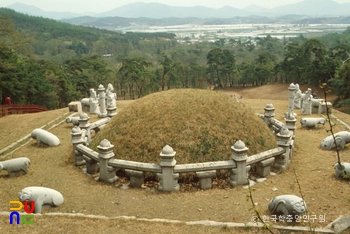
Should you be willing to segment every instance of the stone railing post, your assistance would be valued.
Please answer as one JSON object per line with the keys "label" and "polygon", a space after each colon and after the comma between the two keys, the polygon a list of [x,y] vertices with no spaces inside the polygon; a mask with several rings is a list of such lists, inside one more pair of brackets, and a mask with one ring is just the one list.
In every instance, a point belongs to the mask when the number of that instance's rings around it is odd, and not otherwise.
{"label": "stone railing post", "polygon": [[274,163],[275,162],[275,158],[273,157],[259,162],[258,164],[257,162],[257,174],[262,177],[266,177],[266,176],[270,175],[271,167]]}
{"label": "stone railing post", "polygon": [[247,166],[247,153],[248,149],[245,145],[241,140],[239,140],[231,147],[233,151],[232,156],[232,158],[235,162],[237,167],[233,169],[231,169],[231,173],[229,182],[231,186],[243,185],[248,183],[248,171],[250,170],[250,166]]}
{"label": "stone railing post", "polygon": [[100,175],[99,180],[109,183],[111,183],[115,182],[118,178],[116,175],[116,171],[113,167],[109,166],[108,165],[108,161],[116,155],[113,152],[114,145],[113,145],[106,139],[105,139],[101,141],[99,146],[97,146],[99,153],[98,158],[99,156],[100,170]]}
{"label": "stone railing post", "polygon": [[108,98],[114,98],[114,100],[108,102],[111,104],[107,105],[107,116],[111,118],[116,115],[117,115],[117,109],[116,102],[115,97],[116,99],[116,94],[114,93]]}
{"label": "stone railing post", "polygon": [[81,129],[86,131],[87,139],[87,144],[90,144],[91,142],[91,132],[90,125],[91,127],[90,121],[89,123],[90,118],[86,113],[82,113],[80,116],[79,121],[79,126]]}
{"label": "stone railing post", "polygon": [[296,129],[296,124],[297,120],[296,118],[292,119],[289,119],[285,118],[286,125],[285,123],[285,125],[289,131],[290,131],[292,135],[292,139],[294,140],[295,139]]}
{"label": "stone railing post", "polygon": [[199,179],[199,183],[200,187],[202,190],[207,189],[211,189],[212,187],[212,179],[216,174],[216,170],[212,170],[210,171],[196,172],[196,174]]}
{"label": "stone railing post", "polygon": [[270,119],[275,117],[275,112],[274,114],[275,109],[273,105],[274,104],[269,103],[265,106],[264,111],[265,109],[264,114],[264,121],[269,128],[272,129],[272,127],[270,123]]}
{"label": "stone railing post", "polygon": [[86,173],[89,174],[93,174],[97,173],[99,169],[98,162],[91,158],[86,155],[83,155],[83,157],[86,163]]}
{"label": "stone railing post", "polygon": [[83,132],[78,126],[74,126],[72,129],[70,134],[71,134],[72,139],[73,149],[75,164],[76,166],[80,166],[85,164],[85,162],[83,158],[83,154],[76,150],[78,144],[85,144],[85,142],[83,138],[82,137]]}
{"label": "stone railing post", "polygon": [[160,184],[158,190],[163,191],[177,191],[181,188],[180,187],[178,183],[179,174],[178,173],[174,174],[174,168],[176,164],[175,156],[176,152],[168,145],[166,145],[162,150],[160,154],[161,160],[160,164],[162,173],[157,173],[157,175],[160,181]]}
{"label": "stone railing post", "polygon": [[285,153],[275,157],[275,163],[274,168],[275,168],[280,171],[283,171],[288,167],[292,153],[292,149],[291,151],[292,145],[292,134],[284,125],[281,130],[276,136],[278,141],[277,140],[278,147],[282,147],[286,151]]}
{"label": "stone railing post", "polygon": [[107,117],[106,104],[106,100],[105,91],[104,93],[105,89],[104,87],[101,83],[98,88],[99,95],[99,99],[100,113],[97,115],[101,118]]}
{"label": "stone railing post", "polygon": [[144,182],[144,173],[143,171],[139,171],[126,169],[125,171],[126,173],[130,178],[130,187],[135,187],[140,188]]}

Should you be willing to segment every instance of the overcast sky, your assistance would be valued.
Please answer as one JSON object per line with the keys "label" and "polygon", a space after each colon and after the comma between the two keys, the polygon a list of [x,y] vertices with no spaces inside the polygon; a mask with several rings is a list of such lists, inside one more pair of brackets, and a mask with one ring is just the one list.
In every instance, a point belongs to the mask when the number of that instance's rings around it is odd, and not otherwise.
{"label": "overcast sky", "polygon": [[[253,4],[267,8],[272,8],[278,6],[294,3],[300,2],[303,0],[0,0],[0,7],[6,7],[16,2],[20,2],[28,5],[32,5],[37,7],[45,11],[64,11],[76,13],[91,12],[97,13],[107,11],[120,6],[125,5],[129,3],[140,2],[157,2],[169,5],[176,6],[191,6],[200,5],[209,7],[214,8],[219,8],[227,5],[238,8],[243,8]],[[333,0],[340,3],[350,2],[350,0]]]}

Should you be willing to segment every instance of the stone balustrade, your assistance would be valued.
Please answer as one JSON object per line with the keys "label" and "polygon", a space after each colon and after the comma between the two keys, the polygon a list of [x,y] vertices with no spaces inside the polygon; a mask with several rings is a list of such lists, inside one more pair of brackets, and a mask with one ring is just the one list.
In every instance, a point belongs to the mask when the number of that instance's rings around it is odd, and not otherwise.
{"label": "stone balustrade", "polygon": [[176,164],[176,152],[168,144],[163,148],[160,154],[161,162],[157,164],[129,161],[115,158],[113,151],[114,146],[105,138],[98,147],[98,153],[87,147],[91,141],[91,130],[95,130],[96,133],[110,121],[111,117],[115,115],[115,109],[109,111],[109,118],[104,103],[104,88],[101,84],[99,88],[100,107],[101,109],[99,116],[104,118],[91,124],[89,122],[89,117],[84,113],[80,114],[79,126],[75,126],[71,132],[75,164],[78,166],[86,164],[86,173],[93,174],[99,173],[99,180],[105,182],[112,183],[119,179],[116,175],[116,170],[125,170],[126,175],[130,177],[130,187],[141,187],[144,182],[146,172],[150,173],[154,173],[158,176],[160,184],[157,190],[164,191],[177,191],[180,187],[178,181],[180,173],[195,173],[199,180],[200,189],[210,189],[212,186],[212,181],[215,177],[218,170],[225,170],[229,171],[230,175],[228,182],[231,186],[243,185],[247,183],[248,173],[252,164],[256,165],[256,173],[261,177],[265,177],[270,174],[271,168],[279,171],[284,171],[288,166],[292,157],[292,150],[294,145],[296,116],[293,111],[294,109],[294,94],[297,89],[292,83],[289,88],[289,107],[288,111],[285,115],[285,124],[274,118],[275,114],[275,107],[270,103],[266,105],[264,114],[258,115],[275,134],[277,139],[277,147],[251,156],[247,156],[248,149],[243,142],[239,140],[231,147],[232,151],[231,160],[223,161],[208,162],[185,164]]}
{"label": "stone balustrade", "polygon": [[200,189],[208,189],[212,187],[212,179],[215,178],[217,170],[228,170],[230,173],[229,184],[232,186],[243,185],[247,183],[248,172],[252,164],[257,164],[257,172],[259,176],[264,177],[269,175],[271,168],[276,168],[279,170],[285,170],[288,166],[291,156],[292,133],[284,126],[277,135],[277,143],[278,147],[252,156],[247,156],[248,149],[243,142],[239,140],[231,147],[232,151],[231,160],[186,164],[176,164],[175,156],[176,152],[168,145],[163,148],[160,154],[161,160],[160,164],[145,163],[116,159],[113,150],[114,146],[106,139],[102,141],[98,147],[98,153],[87,147],[84,140],[79,141],[77,136],[82,135],[85,131],[76,126],[72,131],[72,141],[75,154],[76,162],[84,159],[86,166],[86,173],[91,174],[100,173],[99,180],[109,183],[113,183],[117,180],[116,171],[120,169],[125,170],[126,174],[130,177],[130,187],[140,187],[144,182],[145,172],[149,172],[154,173],[158,176],[160,184],[158,189],[161,191],[177,191],[180,187],[178,180],[180,173],[186,173],[195,172],[200,182]]}

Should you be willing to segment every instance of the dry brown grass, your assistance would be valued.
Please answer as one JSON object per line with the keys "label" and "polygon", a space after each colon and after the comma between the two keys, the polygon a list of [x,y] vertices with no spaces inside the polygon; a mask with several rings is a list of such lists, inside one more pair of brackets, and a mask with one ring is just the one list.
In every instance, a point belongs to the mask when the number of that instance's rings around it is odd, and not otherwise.
{"label": "dry brown grass", "polygon": [[[254,214],[250,209],[251,205],[246,199],[247,190],[242,187],[220,189],[217,185],[213,190],[188,192],[161,193],[154,189],[121,189],[121,181],[111,185],[102,183],[83,173],[82,168],[74,166],[72,147],[70,139],[71,124],[64,123],[49,131],[60,137],[61,145],[54,147],[37,146],[36,142],[32,141],[26,146],[21,148],[5,158],[27,156],[32,162],[28,175],[9,179],[5,172],[0,172],[0,212],[9,212],[9,201],[17,199],[18,192],[27,186],[45,186],[58,190],[63,194],[65,201],[61,206],[44,211],[43,215],[35,217],[35,225],[24,225],[12,226],[8,224],[8,216],[0,216],[0,232],[5,233],[40,233],[96,233],[97,231],[121,233],[251,233],[255,230],[207,227],[201,226],[190,226],[182,224],[154,223],[133,220],[127,221],[118,219],[109,221],[97,219],[75,218],[45,215],[50,212],[79,213],[101,215],[109,217],[128,216],[151,219],[157,218],[184,221],[209,220],[220,222],[249,222]],[[317,227],[324,227],[341,215],[350,215],[349,207],[350,203],[348,194],[349,183],[335,179],[333,166],[336,162],[336,151],[324,151],[319,148],[320,141],[330,134],[326,132],[327,127],[322,126],[314,130],[302,129],[297,121],[296,140],[290,167],[285,172],[276,176],[269,176],[265,182],[254,185],[253,195],[263,215],[269,215],[267,208],[268,200],[275,196],[288,193],[299,195],[298,188],[293,173],[293,169],[297,172],[310,214],[321,215],[326,215],[326,222],[315,222],[311,224]],[[62,109],[43,113],[26,115],[25,119],[18,116],[9,116],[5,118],[0,118],[0,139],[7,142],[3,147],[30,133],[34,128],[39,127],[66,113],[68,109]],[[267,103],[273,103],[276,109],[276,118],[282,121],[289,104],[286,100],[288,96],[287,85],[259,87],[252,91],[255,96],[249,96],[246,92],[240,102],[255,113],[263,113],[263,109]],[[335,115],[350,125],[350,116],[334,110]],[[349,146],[346,146],[345,150],[340,152],[343,161],[350,161]],[[127,101],[117,101],[118,109],[121,113],[121,107]],[[341,125],[336,124],[335,131],[347,130]],[[229,90],[227,94],[239,93],[243,90]],[[271,87],[270,98],[263,98]],[[256,97],[258,93],[262,99],[248,99]],[[298,119],[303,117],[297,109]],[[307,226],[307,223],[299,223],[298,226]],[[91,122],[95,121],[97,117],[92,117]],[[10,129],[16,129],[12,134]],[[279,189],[274,192],[273,188]]]}
{"label": "dry brown grass", "polygon": [[97,146],[103,139],[107,139],[115,144],[114,151],[117,158],[142,162],[159,163],[160,159],[159,154],[162,148],[168,144],[177,152],[176,159],[178,163],[193,163],[213,161],[229,160],[232,152],[230,147],[241,139],[249,149],[250,155],[276,147],[276,139],[267,126],[261,124],[261,120],[252,111],[221,92],[193,89],[171,90],[152,94],[140,99],[120,112],[97,136],[90,146],[97,151]]}

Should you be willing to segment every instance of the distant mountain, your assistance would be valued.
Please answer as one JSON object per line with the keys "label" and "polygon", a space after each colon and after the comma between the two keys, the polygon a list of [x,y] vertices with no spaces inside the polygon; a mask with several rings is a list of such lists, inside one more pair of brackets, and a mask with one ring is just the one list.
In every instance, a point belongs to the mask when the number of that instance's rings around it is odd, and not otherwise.
{"label": "distant mountain", "polygon": [[56,19],[56,20],[72,18],[78,17],[87,14],[79,14],[68,12],[50,12],[41,10],[41,9],[34,6],[25,4],[18,2],[17,2],[7,6],[7,8],[12,9],[20,13],[28,14],[29,15],[34,16],[38,16],[46,18]]}
{"label": "distant mountain", "polygon": [[254,15],[260,16],[275,17],[285,15],[306,15],[314,17],[315,16],[350,16],[350,3],[346,3],[340,4],[332,0],[304,0],[304,1],[293,4],[286,5],[270,9],[268,9],[254,5],[249,6],[243,9],[240,9],[228,6],[217,9],[200,6],[187,7],[171,6],[159,3],[145,3],[141,2],[128,4],[108,11],[96,14],[90,13],[78,14],[67,12],[46,12],[34,6],[23,4],[18,2],[7,7],[19,12],[29,14],[27,15],[40,16],[55,19],[65,19],[83,16],[137,18],[143,17],[156,19],[167,18],[185,18],[192,17],[204,19],[215,18],[225,18],[242,17]]}
{"label": "distant mountain", "polygon": [[96,17],[102,17],[115,16],[129,18],[145,17],[148,18],[185,18],[189,17],[204,18],[227,18],[235,16],[240,16],[246,14],[242,10],[226,6],[217,10],[215,9],[202,6],[186,7],[170,6],[165,4],[157,3],[144,3],[140,2],[138,3],[133,3],[129,4],[113,9],[109,11],[97,14]]}
{"label": "distant mountain", "polygon": [[332,0],[304,0],[304,1],[293,4],[277,7],[272,9],[273,12],[279,12],[280,15],[293,14],[302,14],[312,16],[339,16],[350,15],[350,3],[346,3],[340,4]]}
{"label": "distant mountain", "polygon": [[249,6],[248,6],[242,9],[243,10],[247,12],[250,12],[254,14],[262,15],[266,15],[269,10],[266,8],[259,6],[255,5],[251,5]]}

